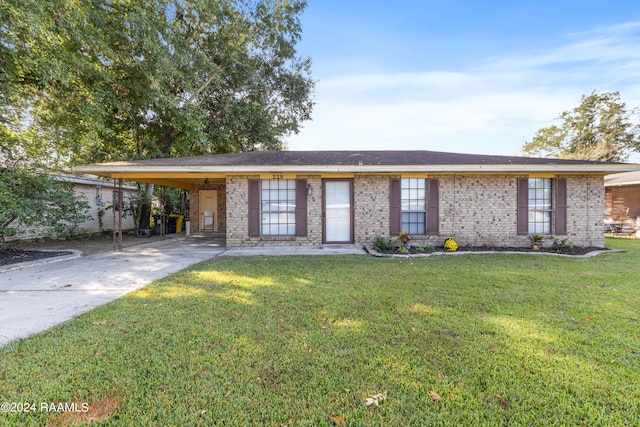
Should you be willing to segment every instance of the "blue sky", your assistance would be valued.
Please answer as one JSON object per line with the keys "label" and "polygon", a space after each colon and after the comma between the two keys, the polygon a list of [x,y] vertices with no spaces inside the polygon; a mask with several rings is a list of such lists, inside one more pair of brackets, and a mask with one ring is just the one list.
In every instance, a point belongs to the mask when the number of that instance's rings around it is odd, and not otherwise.
{"label": "blue sky", "polygon": [[640,107],[640,3],[636,0],[584,1],[447,1],[310,0],[302,18],[303,35],[299,47],[300,54],[312,57],[313,78],[317,80],[313,120],[305,123],[300,133],[286,139],[289,150],[417,149],[487,154],[517,155],[525,141],[530,140],[539,128],[551,125],[561,112],[579,105],[581,96],[596,91],[619,91],[628,108]]}

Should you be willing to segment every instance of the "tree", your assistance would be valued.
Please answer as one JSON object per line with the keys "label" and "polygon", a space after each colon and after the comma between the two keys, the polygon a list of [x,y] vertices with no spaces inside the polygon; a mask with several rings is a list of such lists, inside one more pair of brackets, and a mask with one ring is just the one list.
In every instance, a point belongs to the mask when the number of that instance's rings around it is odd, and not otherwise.
{"label": "tree", "polygon": [[298,57],[294,46],[300,38],[299,15],[305,7],[305,1],[287,0],[103,0],[85,1],[51,0],[46,2],[5,0],[0,7],[0,46],[2,95],[0,102],[3,123],[16,124],[6,113],[15,110],[17,102],[33,116],[33,126],[46,131],[71,163],[175,156],[282,147],[283,137],[298,130],[302,121],[309,119],[313,102],[310,97],[314,84],[309,76],[310,60]]}
{"label": "tree", "polygon": [[5,237],[19,234],[21,230],[10,226],[16,222],[25,227],[31,227],[32,231],[43,232],[49,236],[55,238],[67,237],[73,232],[79,222],[85,221],[89,218],[86,213],[89,207],[85,200],[76,196],[71,184],[54,178],[48,175],[26,170],[0,168],[0,240],[2,244],[2,249],[5,249]]}
{"label": "tree", "polygon": [[[295,47],[301,36],[299,17],[307,3],[300,0],[53,0],[45,1],[5,0],[0,5],[0,121],[9,133],[24,133],[23,148],[11,147],[15,151],[30,152],[35,136],[53,146],[54,161],[70,164],[192,155],[283,148],[283,137],[298,132],[301,123],[310,118],[314,83],[310,77],[310,60],[298,56]],[[147,206],[141,209],[143,222],[149,211]]]}
{"label": "tree", "polygon": [[554,125],[538,130],[532,141],[526,143],[522,148],[522,152],[525,156],[588,160],[614,162],[623,162],[627,160],[631,152],[640,150],[640,134],[638,124],[633,121],[637,116],[635,111],[627,111],[626,106],[620,99],[620,92],[612,92],[598,93],[594,91],[588,96],[582,96],[580,105],[574,109],[566,111],[560,114],[559,118],[563,122],[559,125]]}

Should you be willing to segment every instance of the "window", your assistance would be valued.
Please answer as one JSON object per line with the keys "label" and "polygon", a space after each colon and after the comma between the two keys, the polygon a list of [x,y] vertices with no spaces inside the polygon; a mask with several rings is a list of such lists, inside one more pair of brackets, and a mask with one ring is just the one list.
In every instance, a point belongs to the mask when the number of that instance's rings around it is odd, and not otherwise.
{"label": "window", "polygon": [[401,230],[411,234],[422,235],[426,235],[426,180],[422,178],[401,178]]}
{"label": "window", "polygon": [[528,230],[529,234],[539,233],[544,234],[551,234],[552,210],[552,179],[548,178],[530,178],[528,181]]}
{"label": "window", "polygon": [[269,236],[295,236],[296,232],[296,181],[292,179],[261,180],[261,229],[262,235]]}

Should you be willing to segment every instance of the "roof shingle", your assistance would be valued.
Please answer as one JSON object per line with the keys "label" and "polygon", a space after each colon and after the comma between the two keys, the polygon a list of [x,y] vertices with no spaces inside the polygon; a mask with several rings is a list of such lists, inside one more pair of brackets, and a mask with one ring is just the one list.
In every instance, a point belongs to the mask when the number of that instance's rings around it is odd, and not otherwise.
{"label": "roof shingle", "polygon": [[322,166],[357,165],[400,166],[411,165],[588,165],[605,165],[613,163],[592,161],[488,155],[468,154],[428,151],[254,151],[247,152],[176,158],[171,158],[105,163],[100,165],[125,166],[217,166]]}

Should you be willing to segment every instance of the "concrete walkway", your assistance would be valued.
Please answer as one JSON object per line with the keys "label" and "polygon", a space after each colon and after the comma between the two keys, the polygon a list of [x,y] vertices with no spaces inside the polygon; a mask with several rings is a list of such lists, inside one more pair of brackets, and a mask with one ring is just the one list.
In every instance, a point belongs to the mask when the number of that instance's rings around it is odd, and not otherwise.
{"label": "concrete walkway", "polygon": [[364,250],[354,245],[343,245],[323,247],[251,248],[225,249],[223,240],[192,236],[138,245],[126,248],[121,252],[107,252],[68,260],[35,265],[10,271],[0,272],[0,347],[17,338],[23,338],[61,323],[99,306],[114,300],[153,281],[197,263],[218,256],[261,256],[365,254]]}

